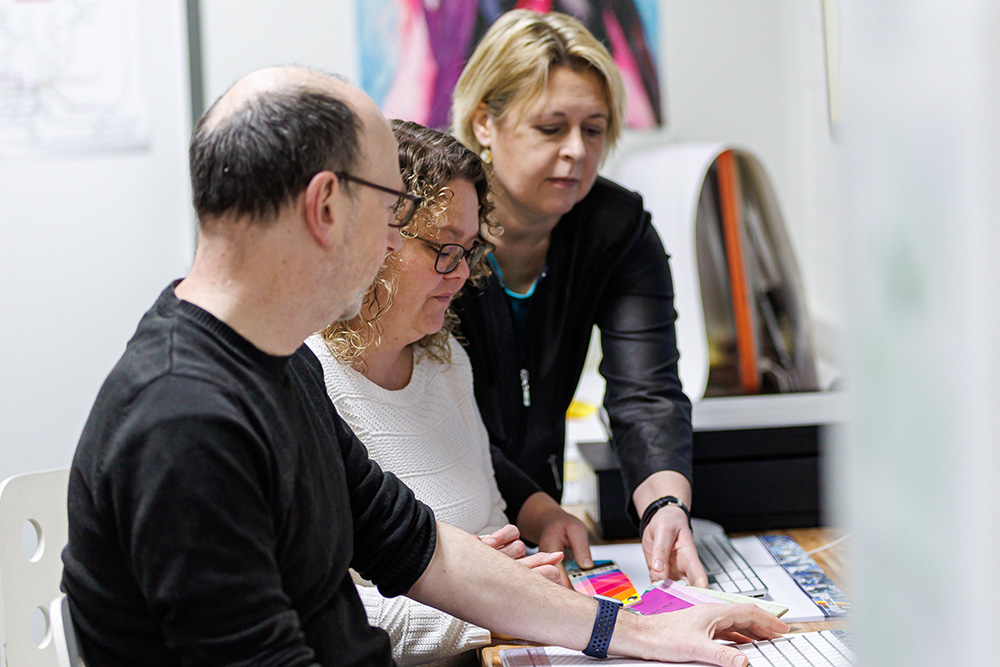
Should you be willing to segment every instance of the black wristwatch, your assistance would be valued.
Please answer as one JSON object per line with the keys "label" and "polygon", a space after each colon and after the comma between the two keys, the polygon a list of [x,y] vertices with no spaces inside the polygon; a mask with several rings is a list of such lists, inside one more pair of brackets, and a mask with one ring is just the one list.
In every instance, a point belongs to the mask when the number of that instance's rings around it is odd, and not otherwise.
{"label": "black wristwatch", "polygon": [[668,495],[660,498],[649,504],[645,510],[641,519],[639,531],[640,539],[642,538],[646,527],[653,516],[658,510],[666,506],[675,505],[682,509],[687,517],[689,526],[691,528],[691,518],[689,508],[677,497]]}

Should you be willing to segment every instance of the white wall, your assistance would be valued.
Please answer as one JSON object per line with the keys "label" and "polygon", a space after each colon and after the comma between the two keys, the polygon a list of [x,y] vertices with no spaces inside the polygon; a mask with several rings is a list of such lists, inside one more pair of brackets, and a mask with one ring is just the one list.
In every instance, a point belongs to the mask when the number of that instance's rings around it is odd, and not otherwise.
{"label": "white wall", "polygon": [[[185,151],[188,131],[186,61],[183,4],[178,0],[143,3],[145,59],[155,139],[151,151],[76,158],[38,158],[18,164],[0,163],[0,182],[4,187],[2,242],[4,367],[0,377],[3,417],[0,427],[0,475],[66,463],[94,395],[142,313],[168,279],[182,274],[190,256],[193,237],[186,178]],[[837,254],[830,252],[835,224],[826,186],[830,143],[826,117],[820,3],[783,0],[665,0],[660,4],[662,68],[669,126],[659,133],[626,136],[622,153],[639,143],[735,140],[752,150],[770,171],[797,253],[812,308],[823,318],[839,323]],[[354,0],[201,0],[205,99],[209,104],[238,77],[259,66],[296,62],[338,72],[359,80]]]}
{"label": "white wall", "polygon": [[[666,74],[668,126],[660,139],[671,142],[734,142],[743,145],[760,158],[772,179],[804,280],[809,307],[818,318],[833,325],[842,325],[838,266],[832,249],[837,244],[837,221],[829,204],[833,146],[828,119],[821,1],[758,0],[747,2],[740,0],[670,0],[661,4],[663,67]],[[638,134],[623,148],[655,140]]]}
{"label": "white wall", "polygon": [[210,104],[241,76],[260,67],[284,64],[298,64],[338,73],[358,84],[360,77],[356,33],[355,0],[290,0],[283,2],[268,0],[201,0],[202,41],[206,104]]}
{"label": "white wall", "polygon": [[168,281],[185,273],[192,251],[194,230],[188,195],[186,149],[190,114],[184,3],[180,1],[137,2],[141,19],[142,63],[151,128],[149,149],[54,156],[22,155],[0,159],[0,438],[0,479],[21,472],[69,465],[78,437],[100,384],[121,353],[138,320]]}
{"label": "white wall", "polygon": [[[768,169],[782,206],[806,285],[810,306],[822,320],[841,325],[837,266],[831,249],[836,239],[828,186],[831,142],[827,117],[824,51],[820,1],[760,0],[661,0],[660,5],[661,72],[669,124],[663,131],[625,136],[619,156],[635,146],[659,142],[737,141],[753,151]],[[241,75],[254,68],[275,63],[296,63],[336,71],[355,81],[360,80],[354,1],[273,3],[267,0],[202,0],[206,98],[210,103]]]}

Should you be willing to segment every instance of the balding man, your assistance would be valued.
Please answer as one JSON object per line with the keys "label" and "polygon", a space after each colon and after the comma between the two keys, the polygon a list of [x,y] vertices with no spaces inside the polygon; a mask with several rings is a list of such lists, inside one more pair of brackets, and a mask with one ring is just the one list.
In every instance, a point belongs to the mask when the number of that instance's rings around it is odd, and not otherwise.
{"label": "balding man", "polygon": [[69,490],[69,535],[63,581],[86,660],[92,665],[390,665],[388,635],[369,626],[347,568],[354,567],[387,595],[403,594],[498,631],[582,649],[589,644],[630,655],[734,661],[735,656],[709,639],[734,628],[752,636],[771,636],[786,626],[750,606],[648,619],[631,618],[594,624],[615,610],[549,582],[469,535],[440,523],[393,475],[383,474],[328,402],[315,357],[296,352],[306,336],[332,321],[353,316],[386,253],[400,247],[398,227],[406,223],[419,200],[403,192],[392,131],[372,101],[360,91],[336,79],[299,68],[275,68],[251,74],[222,96],[196,125],[190,148],[193,193],[200,238],[190,275],[166,288],[146,315],[99,394],[74,457]]}
{"label": "balding man", "polygon": [[[369,628],[347,571],[354,551],[391,592],[405,592],[425,567],[436,539],[431,515],[402,486],[385,484],[356,442],[346,437],[344,454],[317,442],[313,425],[286,361],[310,333],[338,318],[353,316],[386,253],[400,246],[393,206],[407,198],[351,181],[353,177],[402,191],[394,137],[377,107],[358,90],[342,82],[304,70],[276,68],[251,75],[229,90],[197,123],[190,148],[193,195],[199,222],[199,244],[189,276],[160,294],[100,392],[77,449],[70,480],[70,540],[64,555],[64,584],[86,658],[93,665],[242,664],[379,664],[365,659],[389,651],[384,635]],[[377,554],[354,547],[354,525],[374,537],[386,536]],[[350,510],[359,500],[371,504],[370,515],[355,520]]]}

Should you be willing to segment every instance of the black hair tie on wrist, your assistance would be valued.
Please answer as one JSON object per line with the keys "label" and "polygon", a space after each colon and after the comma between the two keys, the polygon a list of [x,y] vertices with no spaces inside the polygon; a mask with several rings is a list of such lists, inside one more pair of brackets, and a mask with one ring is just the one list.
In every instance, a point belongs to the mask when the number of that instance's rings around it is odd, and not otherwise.
{"label": "black hair tie on wrist", "polygon": [[691,526],[691,521],[690,510],[679,498],[669,495],[660,498],[649,504],[645,510],[641,519],[639,533],[641,539],[649,522],[657,511],[665,506],[674,505],[683,510],[688,519],[689,529]]}

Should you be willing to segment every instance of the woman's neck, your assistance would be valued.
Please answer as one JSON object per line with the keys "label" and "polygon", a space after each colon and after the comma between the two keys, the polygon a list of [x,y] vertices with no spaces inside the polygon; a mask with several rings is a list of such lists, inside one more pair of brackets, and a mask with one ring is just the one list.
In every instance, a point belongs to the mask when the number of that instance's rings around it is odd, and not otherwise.
{"label": "woman's neck", "polygon": [[562,216],[549,216],[545,218],[529,217],[512,205],[506,197],[498,196],[494,216],[501,224],[504,230],[502,235],[489,238],[496,248],[494,257],[499,265],[508,288],[517,293],[526,293],[539,277],[544,269],[552,231]]}
{"label": "woman's neck", "polygon": [[363,363],[360,372],[370,381],[387,390],[399,390],[405,388],[409,383],[412,376],[413,366],[413,354],[412,345],[394,344],[390,341],[382,340],[378,346],[371,347],[364,351],[361,356]]}

